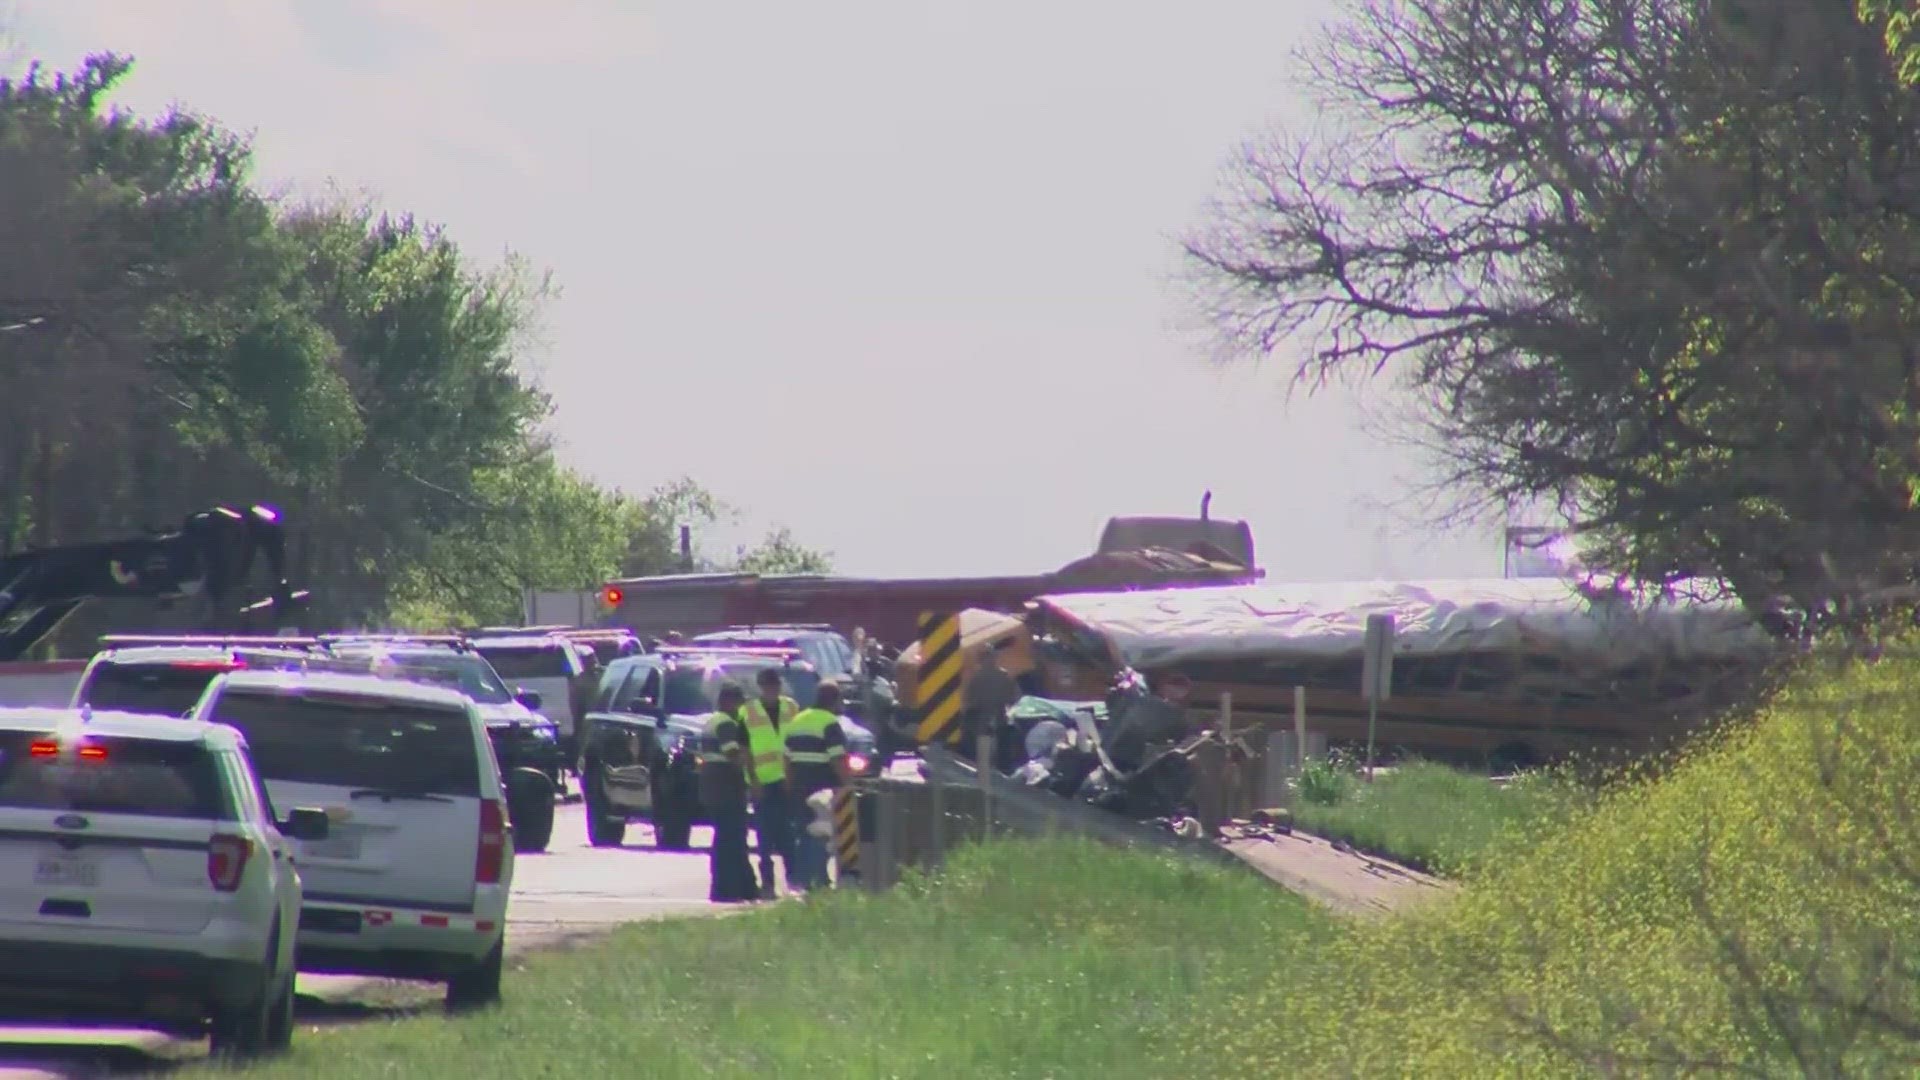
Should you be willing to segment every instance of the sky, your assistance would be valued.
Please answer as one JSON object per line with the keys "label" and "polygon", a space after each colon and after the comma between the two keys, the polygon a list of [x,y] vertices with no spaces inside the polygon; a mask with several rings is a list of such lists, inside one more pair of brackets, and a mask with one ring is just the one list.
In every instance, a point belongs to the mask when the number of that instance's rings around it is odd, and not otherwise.
{"label": "sky", "polygon": [[262,185],[293,197],[350,194],[441,223],[478,260],[518,253],[561,285],[526,359],[557,405],[552,424],[565,459],[599,481],[637,494],[686,474],[743,510],[742,521],[700,539],[718,553],[781,523],[851,573],[1045,571],[1089,552],[1111,514],[1193,514],[1209,488],[1214,516],[1247,518],[1271,580],[1498,576],[1501,548],[1493,535],[1437,532],[1404,502],[1424,463],[1368,437],[1361,414],[1396,404],[1386,386],[1287,396],[1291,357],[1223,369],[1175,286],[1179,235],[1199,222],[1236,145],[1267,128],[1310,121],[1289,60],[1328,8],[1260,0],[1114,4],[1084,0],[705,4],[594,0],[0,0],[14,64],[33,57],[64,71],[97,50],[131,54],[138,64],[117,101],[145,113],[179,103],[254,136]]}

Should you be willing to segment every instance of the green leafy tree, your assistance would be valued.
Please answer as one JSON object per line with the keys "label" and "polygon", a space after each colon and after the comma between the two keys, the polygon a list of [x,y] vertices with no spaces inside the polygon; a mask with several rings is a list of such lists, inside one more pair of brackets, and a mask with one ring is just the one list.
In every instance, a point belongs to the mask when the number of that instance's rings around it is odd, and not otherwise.
{"label": "green leafy tree", "polygon": [[743,571],[765,574],[823,574],[831,571],[833,564],[831,553],[807,548],[796,542],[787,526],[778,526],[770,530],[756,547],[741,549],[733,563],[733,568]]}
{"label": "green leafy tree", "polygon": [[[314,591],[317,623],[357,626],[399,620],[426,626],[513,618],[524,590],[586,588],[617,572],[648,573],[676,569],[680,525],[700,531],[737,513],[691,480],[674,481],[639,499],[602,489],[554,460],[542,429],[552,405],[519,364],[520,346],[553,291],[550,281],[513,258],[496,269],[478,269],[440,228],[350,203],[279,206],[250,187],[248,142],[183,109],[146,121],[105,104],[131,61],[103,53],[66,75],[33,68],[22,79],[0,82],[0,170],[9,192],[0,209],[0,361],[0,549],[117,538],[222,502],[278,503],[290,521],[292,574]],[[157,617],[191,625],[195,614],[107,606],[73,627],[72,643],[83,648],[104,625],[145,625]],[[812,556],[778,533],[758,558],[770,565],[805,565]]]}

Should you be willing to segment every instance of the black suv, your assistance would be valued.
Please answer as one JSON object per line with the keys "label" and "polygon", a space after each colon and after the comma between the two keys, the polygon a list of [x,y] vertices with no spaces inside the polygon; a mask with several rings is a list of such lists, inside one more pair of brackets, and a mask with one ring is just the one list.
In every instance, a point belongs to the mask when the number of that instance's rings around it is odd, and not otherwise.
{"label": "black suv", "polygon": [[695,635],[683,646],[689,648],[740,648],[793,650],[806,660],[820,677],[839,681],[845,694],[845,714],[863,725],[872,725],[884,731],[893,721],[897,706],[890,668],[881,662],[877,649],[869,648],[865,661],[849,639],[825,624],[758,624],[741,626]]}
{"label": "black suv", "polygon": [[[771,667],[783,673],[783,692],[807,706],[822,677],[795,649],[739,648],[687,645],[616,660],[608,666],[582,725],[580,773],[590,841],[594,846],[619,846],[631,819],[651,820],[657,846],[665,850],[687,850],[693,825],[706,823],[698,797],[698,744],[720,683],[731,679],[751,694],[761,671]],[[841,717],[856,771],[865,772],[873,760],[873,734],[851,718]]]}

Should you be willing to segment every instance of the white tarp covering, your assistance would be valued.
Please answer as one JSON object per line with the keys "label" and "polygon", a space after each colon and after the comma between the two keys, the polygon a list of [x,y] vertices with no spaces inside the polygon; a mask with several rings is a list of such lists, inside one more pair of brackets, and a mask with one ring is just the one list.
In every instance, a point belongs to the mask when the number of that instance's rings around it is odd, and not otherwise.
{"label": "white tarp covering", "polygon": [[1615,659],[1661,653],[1671,656],[1729,655],[1767,647],[1769,638],[1738,605],[1728,602],[1587,600],[1570,580],[1538,578],[1396,582],[1282,583],[1057,595],[1040,598],[1042,603],[1110,639],[1127,664],[1149,667],[1194,660],[1220,660],[1277,656],[1330,657],[1362,651],[1368,614],[1391,613],[1396,621],[1396,654],[1446,654],[1523,649],[1564,654],[1602,655]]}

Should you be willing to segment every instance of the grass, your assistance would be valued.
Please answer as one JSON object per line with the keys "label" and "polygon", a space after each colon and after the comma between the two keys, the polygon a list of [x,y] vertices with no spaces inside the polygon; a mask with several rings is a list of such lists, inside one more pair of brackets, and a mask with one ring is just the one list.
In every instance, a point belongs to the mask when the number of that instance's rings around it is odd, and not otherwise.
{"label": "grass", "polygon": [[1920,770],[1920,660],[1909,650],[1903,659],[1868,665],[1816,661],[1751,722],[1728,726],[1658,773],[1620,779],[1599,800],[1479,869],[1455,899],[1342,935],[1269,984],[1208,1012],[1212,1021],[1187,1033],[1185,1075],[1224,1077],[1409,1075],[1499,1077],[1744,1075],[1825,1077],[1913,1075],[1920,1056]]}
{"label": "grass", "polygon": [[1293,819],[1296,826],[1321,836],[1342,840],[1363,851],[1422,870],[1445,874],[1463,873],[1506,840],[1519,837],[1542,824],[1563,821],[1592,798],[1590,789],[1561,774],[1544,771],[1526,773],[1504,784],[1434,763],[1414,761],[1380,774],[1370,784],[1345,762],[1314,762],[1302,773]]}
{"label": "grass", "polygon": [[[247,1075],[297,1078],[594,1075],[920,1077],[1285,1077],[1914,1076],[1920,1044],[1920,653],[1872,665],[1817,660],[1752,721],[1729,726],[1658,769],[1620,778],[1596,798],[1494,828],[1459,824],[1451,851],[1482,853],[1458,895],[1387,920],[1339,923],[1247,874],[1070,842],[1007,842],[961,854],[938,886],[917,881],[888,896],[847,895],[728,919],[636,926],[588,954],[535,958],[513,976],[509,1003],[479,1018],[408,1020],[304,1035],[292,1057]],[[1404,793],[1458,791],[1456,779],[1411,769]],[[1454,803],[1428,801],[1422,813],[1435,822],[1461,815]],[[1384,819],[1385,780],[1369,796]]]}
{"label": "grass", "polygon": [[[922,879],[883,896],[838,895],[727,918],[652,923],[625,928],[591,952],[532,956],[508,975],[507,1000],[498,1010],[455,1020],[427,1016],[300,1033],[291,1056],[247,1070],[246,1077],[326,1078],[566,1076],[910,1078],[914,1077],[1119,1078],[1177,1075],[1176,1036],[1223,993],[1251,993],[1311,937],[1331,934],[1330,920],[1252,875],[1147,853],[1126,853],[1072,841],[1002,842],[958,853],[937,887]],[[235,1075],[212,1069],[175,1075]]]}

